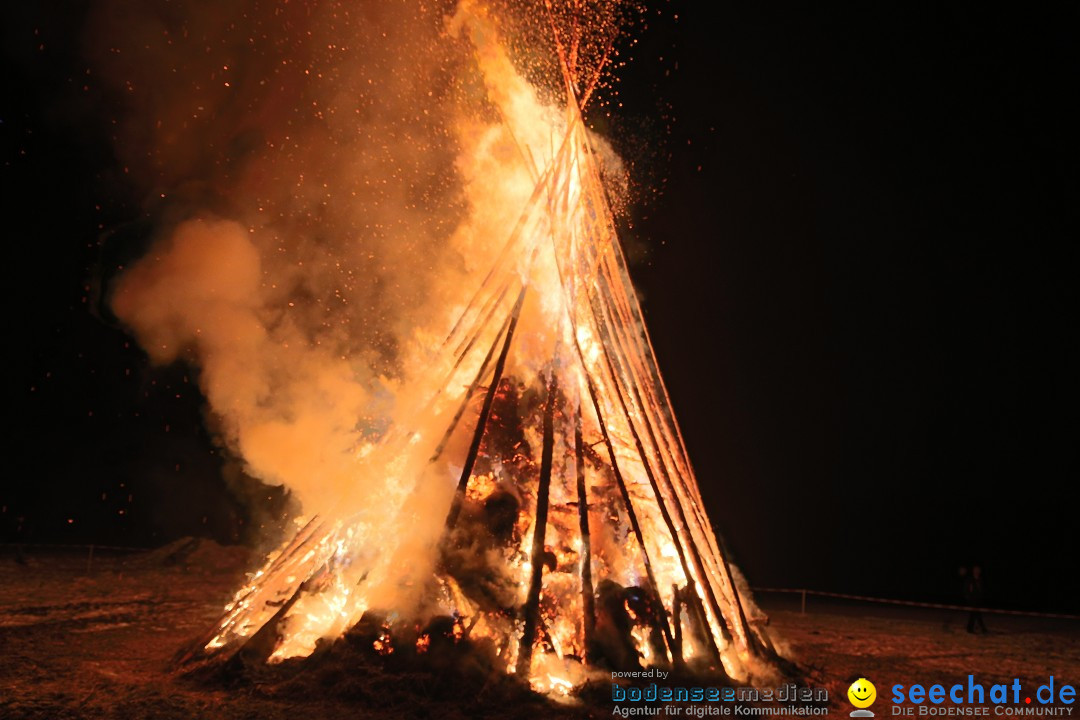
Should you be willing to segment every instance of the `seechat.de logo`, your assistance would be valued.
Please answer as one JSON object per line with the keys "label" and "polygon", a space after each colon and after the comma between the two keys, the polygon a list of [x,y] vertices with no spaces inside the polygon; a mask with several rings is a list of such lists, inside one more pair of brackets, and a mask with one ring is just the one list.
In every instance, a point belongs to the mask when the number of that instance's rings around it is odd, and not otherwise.
{"label": "seechat.de logo", "polygon": [[852,683],[848,689],[847,693],[849,701],[856,709],[850,713],[850,717],[874,717],[874,713],[866,708],[873,704],[876,698],[876,689],[872,682],[864,677],[860,677]]}

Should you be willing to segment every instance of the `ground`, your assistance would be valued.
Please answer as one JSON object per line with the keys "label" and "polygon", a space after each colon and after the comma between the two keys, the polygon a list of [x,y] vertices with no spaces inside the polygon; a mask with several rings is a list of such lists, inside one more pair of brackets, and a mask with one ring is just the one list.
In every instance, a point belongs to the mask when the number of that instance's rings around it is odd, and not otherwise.
{"label": "ground", "polygon": [[[209,681],[182,677],[173,670],[175,653],[213,625],[250,560],[246,552],[204,542],[151,553],[112,554],[99,550],[27,551],[28,564],[16,563],[10,552],[0,556],[0,718],[295,718],[302,717],[337,718],[611,717],[610,707],[564,707],[499,682],[459,688],[436,672],[386,673],[371,664],[344,672],[341,665],[285,669],[258,676]],[[931,685],[965,681],[970,672],[986,685],[1020,678],[1024,688],[1034,689],[1054,675],[1058,684],[1080,682],[1080,622],[988,616],[989,635],[970,635],[964,629],[964,617],[944,612],[811,602],[804,616],[791,598],[759,597],[771,618],[771,627],[803,675],[802,683],[830,689],[833,716],[847,716],[842,698],[852,675],[872,678],[884,698],[894,683]]]}
{"label": "ground", "polygon": [[967,615],[951,611],[856,604],[810,598],[806,614],[800,614],[796,598],[779,599],[762,595],[759,599],[768,611],[777,634],[788,644],[788,653],[804,671],[810,684],[828,687],[831,696],[842,698],[852,677],[865,676],[874,682],[880,697],[888,698],[893,684],[951,687],[954,683],[966,684],[969,674],[986,687],[996,683],[1011,684],[1015,677],[1032,693],[1053,675],[1056,683],[1080,684],[1080,621],[986,614],[987,634],[970,634],[966,631]]}

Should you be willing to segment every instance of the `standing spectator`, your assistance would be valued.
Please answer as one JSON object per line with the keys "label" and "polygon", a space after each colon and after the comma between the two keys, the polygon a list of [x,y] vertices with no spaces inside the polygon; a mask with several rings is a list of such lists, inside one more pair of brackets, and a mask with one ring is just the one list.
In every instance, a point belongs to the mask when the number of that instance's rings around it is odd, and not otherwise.
{"label": "standing spectator", "polygon": [[[964,589],[964,599],[968,605],[977,608],[982,604],[984,597],[981,567],[977,564],[972,567],[967,577]],[[971,609],[968,619],[967,628],[968,633],[976,633],[976,624],[984,635],[988,632],[980,611],[976,609]]]}

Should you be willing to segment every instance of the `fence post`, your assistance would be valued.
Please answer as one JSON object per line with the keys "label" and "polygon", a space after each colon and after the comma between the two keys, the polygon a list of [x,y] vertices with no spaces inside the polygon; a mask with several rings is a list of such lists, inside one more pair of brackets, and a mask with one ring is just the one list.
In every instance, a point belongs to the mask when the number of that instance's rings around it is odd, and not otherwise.
{"label": "fence post", "polygon": [[806,590],[805,588],[800,591],[801,593],[801,614],[804,615],[806,614]]}

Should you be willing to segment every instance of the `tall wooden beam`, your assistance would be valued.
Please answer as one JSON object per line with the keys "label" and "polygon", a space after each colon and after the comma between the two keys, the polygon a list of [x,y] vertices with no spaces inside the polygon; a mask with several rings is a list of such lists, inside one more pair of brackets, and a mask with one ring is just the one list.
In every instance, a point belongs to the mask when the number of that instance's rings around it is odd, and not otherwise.
{"label": "tall wooden beam", "polygon": [[[701,588],[718,623],[723,623],[728,620],[721,610],[704,562],[688,522],[675,482],[681,482],[681,478],[671,476],[663,457],[663,451],[654,429],[648,406],[644,402],[638,386],[646,380],[635,377],[632,364],[621,357],[628,351],[620,336],[620,326],[605,309],[605,298],[601,292],[593,301],[593,309],[598,328],[607,327],[607,335],[612,345],[610,354],[607,343],[602,343],[604,354],[614,375],[615,369],[612,365],[612,356],[626,378],[621,383],[632,400],[641,411],[642,419],[649,441],[656,453],[657,465],[671,495],[679,525],[692,535],[687,543],[690,558],[701,579]],[[731,586],[732,601],[735,607],[735,616],[732,620],[733,625],[737,624],[745,640],[747,651],[755,655],[758,649],[755,637],[750,628],[724,552],[718,552],[723,569]],[[640,450],[641,443],[632,419],[628,413],[627,418]],[[662,497],[658,495],[657,499],[663,513],[665,506]],[[648,472],[649,466],[648,457],[641,455]],[[649,472],[650,480],[657,491],[653,474]],[[681,546],[679,539],[673,536],[677,549]],[[688,585],[688,591],[696,591],[691,581]],[[704,535],[706,531],[699,522],[700,534]],[[700,520],[695,514],[693,520]]]}
{"label": "tall wooden beam", "polygon": [[448,534],[456,523],[463,501],[466,489],[478,456],[480,446],[490,415],[497,389],[502,377],[510,347],[526,294],[527,286],[523,286],[514,305],[503,346],[496,364],[492,380],[487,392],[459,480],[453,501],[445,523],[444,536]]}
{"label": "tall wooden beam", "polygon": [[524,615],[524,627],[517,656],[516,672],[519,677],[527,677],[531,666],[532,651],[538,625],[539,603],[544,567],[544,557],[554,443],[554,417],[558,394],[558,369],[552,365],[547,390],[547,401],[544,409],[543,424],[543,439],[540,474],[538,483],[531,558],[531,575]]}
{"label": "tall wooden beam", "polygon": [[[605,445],[607,449],[613,475],[620,492],[631,526],[639,546],[649,585],[649,589],[657,600],[661,597],[643,534],[617,458],[616,452],[604,419],[604,413],[599,400],[595,382],[590,372],[578,333],[578,327],[573,308],[573,298],[567,297],[567,314],[571,327],[571,334],[590,398]],[[674,641],[666,613],[658,613],[662,616],[654,619],[659,625],[670,656]],[[555,250],[556,267],[563,289],[567,286],[557,244]]]}
{"label": "tall wooden beam", "polygon": [[[611,356],[612,352],[602,338],[600,345],[602,354],[618,400],[648,479],[663,520],[667,528],[687,581],[687,587],[692,592],[696,592],[694,581],[682,542],[664,498],[657,478],[631,413],[622,387],[625,383],[621,381]],[[593,305],[593,313],[597,328],[602,331],[603,326],[601,312],[597,309],[595,299]],[[709,646],[717,662],[720,662],[720,651],[710,632],[710,641]],[[724,622],[724,617],[717,605],[715,609],[717,622]],[[704,589],[711,602],[716,605],[715,599],[707,584]],[[677,498],[673,499],[678,506]]]}
{"label": "tall wooden beam", "polygon": [[[732,624],[737,624],[746,642],[747,651],[755,654],[759,648],[746,616],[738,589],[735,584],[727,556],[727,549],[715,545],[716,536],[711,532],[699,504],[701,497],[694,492],[677,471],[674,477],[669,473],[663,457],[664,450],[654,429],[649,410],[640,393],[639,386],[644,386],[648,392],[648,380],[634,375],[632,363],[626,362],[623,369],[629,374],[630,382],[625,384],[633,391],[635,401],[642,412],[644,423],[651,442],[657,453],[658,464],[671,492],[680,523],[691,532],[689,547],[696,566],[699,570],[710,607],[720,622],[727,619],[721,613],[702,556],[689,526],[684,508],[678,496],[680,486],[691,505],[691,518],[696,522],[700,535],[711,543],[711,548],[719,559],[721,571],[731,590],[731,601],[735,607],[735,617]],[[620,336],[620,329],[625,333],[625,325],[620,325],[609,314],[605,314],[610,337],[614,337],[614,342],[622,345],[624,352],[631,352],[630,341]],[[647,357],[644,364],[653,369],[653,382],[660,382],[655,362]],[[601,276],[605,282],[598,282],[596,288],[601,288],[606,284],[611,295],[615,291],[609,279]],[[606,298],[601,290],[594,301],[604,306]],[[618,360],[619,348],[615,347],[615,354]],[[657,401],[656,397],[650,393],[650,400]]]}
{"label": "tall wooden beam", "polygon": [[673,665],[676,669],[681,670],[685,663],[683,645],[682,616],[682,607],[683,603],[681,590],[677,584],[673,584],[673,602],[672,615],[674,630]]}
{"label": "tall wooden beam", "polygon": [[591,537],[589,527],[588,500],[585,471],[581,411],[579,402],[575,425],[575,452],[579,525],[581,544],[580,565],[583,619],[584,656],[587,663],[591,660],[590,654],[595,632],[595,600],[591,566]]}
{"label": "tall wooden beam", "polygon": [[[613,443],[604,420],[603,413],[592,377],[585,368],[584,374],[590,397],[610,460],[613,475],[620,492],[630,523],[641,552],[650,590],[656,598],[660,598],[657,582],[642,531],[627,487],[619,466]],[[656,619],[660,626],[664,639],[670,653],[673,646],[673,638],[666,614]],[[578,352],[584,367],[584,360],[580,345],[578,345]]]}
{"label": "tall wooden beam", "polygon": [[507,316],[502,326],[496,335],[488,352],[482,362],[473,381],[467,389],[461,402],[454,416],[429,461],[433,463],[439,459],[468,406],[473,394],[479,386],[486,374],[491,361],[511,321],[511,316]]}

